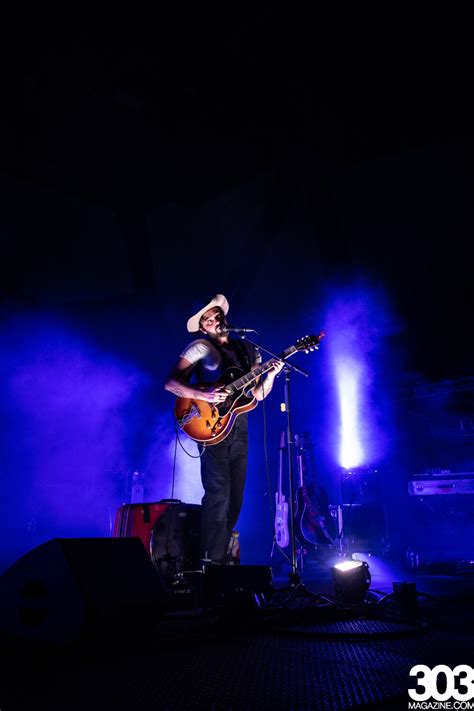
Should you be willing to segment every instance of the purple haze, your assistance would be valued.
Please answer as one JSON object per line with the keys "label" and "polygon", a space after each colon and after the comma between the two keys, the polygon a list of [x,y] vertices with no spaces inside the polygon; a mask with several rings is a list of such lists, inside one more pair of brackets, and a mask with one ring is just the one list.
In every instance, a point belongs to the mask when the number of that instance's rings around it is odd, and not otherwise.
{"label": "purple haze", "polygon": [[15,480],[5,479],[4,486],[11,500],[21,502],[21,509],[17,511],[16,525],[47,537],[85,534],[108,535],[125,474],[133,467],[127,409],[146,382],[146,377],[135,367],[99,350],[56,318],[35,315],[13,317],[3,330],[6,347],[3,352],[2,363],[6,376],[4,383],[3,406],[8,411],[10,436],[1,442],[10,469],[15,468]]}
{"label": "purple haze", "polygon": [[327,334],[324,344],[324,352],[328,373],[328,385],[331,391],[332,408],[328,413],[328,439],[332,452],[332,459],[345,468],[377,464],[387,455],[392,427],[392,406],[389,395],[393,376],[388,369],[391,356],[386,340],[396,327],[396,322],[384,290],[362,283],[334,288],[327,292],[325,326]]}

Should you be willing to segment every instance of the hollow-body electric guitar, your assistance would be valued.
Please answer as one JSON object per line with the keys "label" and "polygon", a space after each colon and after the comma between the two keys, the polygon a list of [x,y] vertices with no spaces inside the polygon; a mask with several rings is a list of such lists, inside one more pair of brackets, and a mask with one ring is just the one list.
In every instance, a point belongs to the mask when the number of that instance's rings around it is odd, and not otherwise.
{"label": "hollow-body electric guitar", "polygon": [[197,387],[205,388],[212,387],[216,388],[221,387],[227,394],[226,400],[219,404],[197,399],[178,397],[175,404],[175,415],[178,425],[190,438],[207,446],[216,444],[224,440],[230,433],[238,415],[256,408],[257,400],[250,394],[246,394],[246,388],[256,386],[256,380],[280,360],[285,360],[298,351],[308,352],[317,349],[325,333],[321,332],[318,336],[305,336],[281,353],[278,358],[273,358],[268,361],[253,368],[246,374],[242,374],[242,370],[236,366],[227,368],[218,382],[213,384],[207,383]]}
{"label": "hollow-body electric guitar", "polygon": [[295,528],[297,537],[304,545],[309,544],[316,547],[322,544],[326,545],[335,543],[336,534],[335,525],[329,511],[327,492],[321,486],[315,487],[311,480],[310,470],[314,470],[313,452],[311,438],[307,432],[302,435],[295,434],[299,479],[299,484],[296,496]]}

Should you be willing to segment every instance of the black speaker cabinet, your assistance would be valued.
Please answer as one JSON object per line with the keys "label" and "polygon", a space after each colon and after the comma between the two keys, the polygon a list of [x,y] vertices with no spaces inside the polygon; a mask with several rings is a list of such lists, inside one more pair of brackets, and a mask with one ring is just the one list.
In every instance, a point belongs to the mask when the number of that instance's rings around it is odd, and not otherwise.
{"label": "black speaker cabinet", "polygon": [[387,549],[389,545],[389,540],[386,510],[384,506],[343,505],[342,509],[343,525],[343,537],[348,547],[351,552],[363,552],[384,553]]}
{"label": "black speaker cabinet", "polygon": [[0,577],[0,631],[8,637],[48,642],[55,644],[65,644],[115,628],[123,630],[138,628],[147,620],[155,620],[161,605],[165,600],[163,588],[156,571],[139,538],[55,538],[32,550],[18,560]]}
{"label": "black speaker cabinet", "polygon": [[379,473],[377,469],[369,468],[357,468],[353,470],[343,470],[340,481],[342,504],[349,506],[375,506],[380,504],[382,499],[382,490]]}

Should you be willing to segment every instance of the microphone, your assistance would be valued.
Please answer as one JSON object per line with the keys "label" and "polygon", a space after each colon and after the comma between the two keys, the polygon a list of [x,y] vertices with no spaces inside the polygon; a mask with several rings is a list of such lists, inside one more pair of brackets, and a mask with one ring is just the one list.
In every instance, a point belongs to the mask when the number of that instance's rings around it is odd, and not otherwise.
{"label": "microphone", "polygon": [[220,326],[220,325],[216,327],[216,332],[220,334],[225,334],[230,332],[239,333],[257,333],[257,331],[253,329],[245,328],[228,327]]}

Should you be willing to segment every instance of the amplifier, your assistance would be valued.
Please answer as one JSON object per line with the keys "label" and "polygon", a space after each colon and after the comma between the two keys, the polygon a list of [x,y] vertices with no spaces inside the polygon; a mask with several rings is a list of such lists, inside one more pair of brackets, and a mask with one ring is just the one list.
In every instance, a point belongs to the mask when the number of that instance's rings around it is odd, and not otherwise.
{"label": "amplifier", "polygon": [[474,473],[469,472],[468,474],[463,474],[456,476],[451,476],[442,478],[430,478],[413,480],[408,482],[408,491],[409,495],[420,496],[435,495],[474,494]]}

